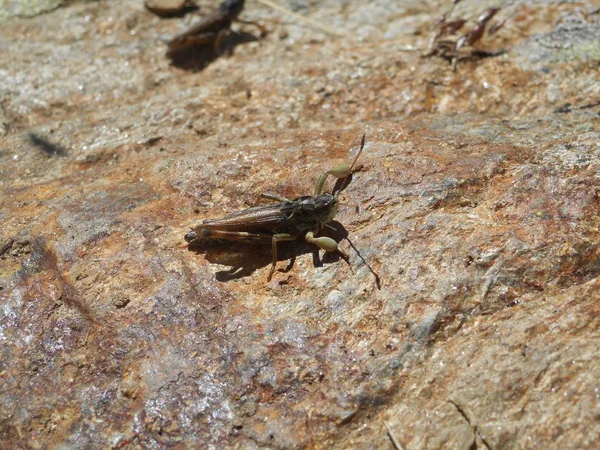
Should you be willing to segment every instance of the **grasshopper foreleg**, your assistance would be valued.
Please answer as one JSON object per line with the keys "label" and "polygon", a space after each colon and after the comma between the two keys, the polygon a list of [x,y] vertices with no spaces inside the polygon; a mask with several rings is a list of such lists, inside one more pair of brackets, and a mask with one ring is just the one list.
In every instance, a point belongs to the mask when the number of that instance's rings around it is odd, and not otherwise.
{"label": "grasshopper foreleg", "polygon": [[349,257],[346,253],[339,248],[337,242],[331,238],[327,237],[314,237],[314,232],[310,231],[305,234],[305,240],[308,242],[316,245],[327,252],[337,252],[347,261]]}

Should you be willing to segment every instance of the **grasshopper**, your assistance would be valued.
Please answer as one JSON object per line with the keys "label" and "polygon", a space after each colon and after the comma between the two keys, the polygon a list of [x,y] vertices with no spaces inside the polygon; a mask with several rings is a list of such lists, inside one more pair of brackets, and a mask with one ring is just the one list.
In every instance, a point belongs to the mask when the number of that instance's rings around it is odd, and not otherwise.
{"label": "grasshopper", "polygon": [[[323,172],[317,181],[313,196],[303,196],[292,200],[272,194],[262,194],[262,197],[279,202],[272,205],[253,207],[229,214],[219,219],[206,220],[196,226],[183,237],[189,245],[199,244],[204,240],[222,240],[254,244],[272,244],[272,264],[267,280],[270,281],[275,271],[277,260],[277,246],[279,242],[296,240],[303,232],[307,242],[316,245],[327,252],[337,252],[347,261],[349,256],[339,248],[337,242],[332,238],[323,236],[319,237],[315,236],[324,227],[333,220],[338,211],[338,196],[346,186],[355,166],[357,160],[364,148],[366,133],[361,138],[360,149],[351,165],[344,164]],[[329,174],[338,179],[331,193],[322,192],[324,184]]]}
{"label": "grasshopper", "polygon": [[224,35],[229,32],[233,21],[256,25],[261,31],[262,36],[266,30],[261,25],[251,22],[246,22],[237,18],[243,9],[245,0],[225,0],[219,5],[218,9],[192,28],[177,36],[168,42],[168,53],[172,55],[176,54],[191,47],[211,45],[217,50]]}

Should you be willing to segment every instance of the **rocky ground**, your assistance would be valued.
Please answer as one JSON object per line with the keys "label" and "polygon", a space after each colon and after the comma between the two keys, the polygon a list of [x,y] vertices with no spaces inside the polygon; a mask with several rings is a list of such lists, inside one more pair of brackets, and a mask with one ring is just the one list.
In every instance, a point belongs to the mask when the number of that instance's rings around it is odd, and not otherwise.
{"label": "rocky ground", "polygon": [[[469,19],[464,32],[492,5],[502,6],[488,28],[504,18],[504,26],[459,53],[455,72],[447,53],[423,55],[449,0],[287,1],[285,6],[336,31],[334,36],[251,0],[239,18],[260,22],[269,32],[263,38],[253,25],[235,24],[219,50],[173,62],[166,56],[167,41],[216,9],[217,1],[201,0],[197,9],[165,19],[147,10],[141,0],[83,2],[0,2],[0,418],[2,448],[308,448],[407,449],[596,448],[600,437],[600,315],[600,82],[600,1],[491,2],[462,0],[451,17]],[[309,194],[322,171],[353,159],[364,131],[367,136],[360,169],[342,195],[337,236],[350,256],[348,263],[299,241],[282,245],[276,274],[268,282],[271,248],[236,243],[189,249],[182,238],[195,222],[259,204],[262,191],[293,197]]]}

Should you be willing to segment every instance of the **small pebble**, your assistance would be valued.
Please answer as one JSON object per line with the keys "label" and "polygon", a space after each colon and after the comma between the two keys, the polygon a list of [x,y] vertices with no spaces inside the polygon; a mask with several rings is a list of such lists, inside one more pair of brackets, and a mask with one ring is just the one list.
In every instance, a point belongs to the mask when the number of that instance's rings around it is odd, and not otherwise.
{"label": "small pebble", "polygon": [[146,8],[151,11],[161,16],[172,16],[177,14],[182,11],[187,4],[187,0],[145,0],[144,3]]}

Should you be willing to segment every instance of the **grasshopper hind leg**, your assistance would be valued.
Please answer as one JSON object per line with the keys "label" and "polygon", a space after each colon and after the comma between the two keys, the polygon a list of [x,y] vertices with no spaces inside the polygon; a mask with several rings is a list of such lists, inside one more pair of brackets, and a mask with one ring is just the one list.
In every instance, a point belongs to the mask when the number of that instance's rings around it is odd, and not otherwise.
{"label": "grasshopper hind leg", "polygon": [[272,236],[272,253],[273,259],[271,269],[268,276],[267,281],[271,280],[275,270],[277,261],[277,243],[283,241],[293,241],[298,237],[296,236],[285,233],[279,233],[281,234],[276,234]]}

